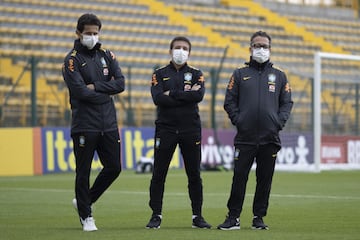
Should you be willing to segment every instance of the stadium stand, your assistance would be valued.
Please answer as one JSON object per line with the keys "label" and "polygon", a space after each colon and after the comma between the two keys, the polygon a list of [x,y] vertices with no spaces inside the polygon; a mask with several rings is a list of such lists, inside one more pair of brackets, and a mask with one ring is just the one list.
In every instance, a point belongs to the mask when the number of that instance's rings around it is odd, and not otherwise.
{"label": "stadium stand", "polygon": [[[342,8],[338,6],[330,7],[322,7],[290,5],[286,8],[281,4],[271,1],[256,1],[262,3],[265,7],[294,23],[300,27],[331,44],[331,48],[324,48],[320,51],[347,54],[360,55],[359,48],[360,31],[359,30],[360,22],[358,16],[358,12],[352,8]],[[324,119],[330,119],[328,126],[324,125],[330,129],[336,122],[337,115],[342,119],[342,123],[337,125],[344,127],[351,126],[356,117],[355,112],[356,90],[359,79],[357,73],[360,66],[359,62],[338,60],[331,60],[323,59],[323,75],[322,88],[325,90],[322,96],[324,107],[330,109],[328,116]],[[356,3],[356,1],[337,1],[337,5],[349,5],[349,3]],[[308,72],[313,72],[312,61],[311,65],[305,68],[300,68],[301,71]],[[339,81],[340,78],[340,83],[334,83],[334,81]],[[350,133],[352,129],[347,129]],[[341,112],[345,114],[338,114]]]}
{"label": "stadium stand", "polygon": [[[165,64],[169,61],[168,50],[169,41],[176,35],[186,35],[193,41],[193,51],[189,63],[200,68],[204,73],[207,80],[207,92],[200,106],[204,127],[211,127],[211,107],[212,97],[211,86],[216,89],[215,102],[216,120],[219,128],[226,128],[230,126],[222,106],[227,82],[235,68],[240,66],[247,60],[249,36],[256,30],[265,30],[273,36],[272,60],[288,74],[293,90],[295,105],[289,128],[296,130],[301,129],[308,129],[311,121],[311,84],[313,73],[313,56],[316,51],[326,51],[359,54],[359,20],[348,16],[338,19],[331,19],[316,15],[303,16],[301,8],[288,15],[285,7],[280,8],[275,3],[266,1],[212,1],[208,4],[191,3],[181,4],[171,0],[103,0],[79,1],[63,0],[59,1],[47,0],[2,0],[0,4],[0,98],[2,102],[1,117],[1,126],[29,125],[31,102],[31,78],[29,62],[32,57],[36,57],[38,121],[40,125],[65,125],[69,123],[67,93],[61,74],[62,59],[72,46],[75,35],[75,26],[78,16],[85,12],[93,12],[99,16],[103,22],[101,39],[105,47],[114,51],[127,78],[127,91],[117,97],[116,106],[119,110],[119,125],[152,126],[155,116],[155,108],[152,102],[149,90],[151,74],[155,68]],[[336,96],[325,92],[323,111],[331,116],[330,106],[333,101],[344,102],[344,119],[354,119],[353,107],[354,97],[343,97],[355,94],[349,90],[349,85],[340,86]],[[355,78],[359,65],[355,63],[328,61],[324,67],[324,77],[330,79],[345,78]],[[217,87],[213,83],[216,79],[216,71],[222,66]],[[25,74],[20,78],[21,73],[25,70]],[[221,64],[224,53],[227,53]],[[334,86],[324,86],[330,89]]]}

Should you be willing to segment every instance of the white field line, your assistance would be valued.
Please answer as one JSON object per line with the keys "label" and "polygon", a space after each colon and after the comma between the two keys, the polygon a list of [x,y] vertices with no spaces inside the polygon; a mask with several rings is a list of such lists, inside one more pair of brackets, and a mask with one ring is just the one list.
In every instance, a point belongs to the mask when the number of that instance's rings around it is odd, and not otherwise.
{"label": "white field line", "polygon": [[[270,195],[273,198],[290,198],[307,199],[311,199],[344,200],[360,200],[360,197],[353,196],[319,195],[313,195],[291,194],[278,194],[274,193]],[[12,191],[35,192],[50,192],[57,193],[55,192],[62,193],[73,193],[74,190],[62,189],[48,189],[26,188],[0,188],[0,192],[5,191]],[[149,193],[144,191],[132,191],[112,190],[108,190],[107,193],[110,194],[117,194],[140,195],[149,195]],[[165,196],[188,196],[188,192],[165,192]],[[228,192],[224,193],[208,193],[204,192],[204,196],[228,196],[229,194]],[[246,197],[253,197],[253,194],[247,194]]]}

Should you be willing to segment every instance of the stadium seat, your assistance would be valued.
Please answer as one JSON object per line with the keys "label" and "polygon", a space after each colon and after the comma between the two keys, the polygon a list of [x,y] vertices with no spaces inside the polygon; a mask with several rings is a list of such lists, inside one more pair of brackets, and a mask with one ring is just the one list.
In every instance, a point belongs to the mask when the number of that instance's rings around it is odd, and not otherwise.
{"label": "stadium seat", "polygon": [[[78,16],[84,12],[95,12],[104,22],[100,39],[104,47],[114,51],[133,91],[118,95],[121,103],[115,103],[118,109],[127,110],[130,105],[135,109],[138,127],[145,124],[153,125],[155,110],[149,91],[151,75],[154,68],[167,64],[170,58],[168,52],[170,39],[177,35],[186,35],[192,40],[193,50],[189,63],[201,69],[205,75],[207,92],[200,106],[202,118],[205,126],[210,126],[211,87],[216,87],[217,91],[215,108],[217,115],[216,119],[222,127],[231,127],[222,106],[227,83],[234,69],[243,65],[249,56],[242,52],[232,52],[232,47],[236,46],[240,49],[248,49],[250,35],[257,29],[263,29],[273,36],[273,48],[272,59],[276,65],[288,73],[289,80],[293,87],[293,92],[297,102],[293,118],[300,119],[301,113],[311,117],[309,98],[311,92],[308,83],[313,75],[313,54],[323,48],[318,42],[309,40],[276,23],[267,20],[261,12],[256,13],[247,7],[231,7],[219,5],[180,4],[175,1],[165,0],[164,4],[199,26],[197,29],[208,29],[207,34],[213,34],[217,36],[215,40],[184,24],[187,20],[175,22],[167,12],[152,9],[145,1],[127,0],[94,0],[90,2],[34,0],[2,0],[0,4],[0,56],[4,61],[8,61],[22,69],[31,57],[36,57],[40,91],[47,92],[51,96],[51,91],[57,91],[61,97],[61,104],[52,97],[46,101],[40,101],[39,107],[44,110],[57,108],[59,113],[70,107],[65,103],[68,96],[61,74],[62,61],[66,53],[71,49],[75,35],[74,31]],[[359,22],[355,21],[298,16],[294,15],[284,15],[288,20],[305,27],[307,31],[319,34],[327,41],[331,42],[348,52],[359,53],[360,48],[357,44],[359,35]],[[324,60],[324,85],[336,78],[357,76],[358,63],[338,62]],[[227,40],[230,46],[220,72],[218,86],[212,86],[211,71],[219,69],[226,45],[218,39]],[[11,90],[6,86],[15,82],[17,75],[13,74],[6,82],[1,76],[8,74],[0,67],[0,95]],[[29,102],[24,100],[19,96],[19,101],[11,99],[9,106],[23,103],[22,108],[26,113],[21,115],[22,123],[26,124]],[[346,95],[346,87],[339,87],[338,98]],[[348,103],[353,104],[355,98],[349,96]],[[299,121],[297,126],[303,128],[303,122]],[[44,116],[52,116],[44,113],[42,123],[46,122]],[[133,98],[131,104],[126,101],[129,97]],[[120,119],[118,124],[123,124],[126,119]],[[56,124],[64,124],[62,119]],[[14,113],[21,114],[14,109]]]}

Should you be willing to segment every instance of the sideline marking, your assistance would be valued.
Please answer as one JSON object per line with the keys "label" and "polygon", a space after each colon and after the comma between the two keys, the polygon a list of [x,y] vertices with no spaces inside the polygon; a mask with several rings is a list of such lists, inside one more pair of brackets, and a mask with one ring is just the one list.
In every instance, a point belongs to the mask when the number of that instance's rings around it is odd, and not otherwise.
{"label": "sideline marking", "polygon": [[[324,199],[345,200],[360,200],[360,197],[353,196],[349,196],[319,195],[307,195],[285,194],[275,194],[275,193],[270,195],[270,199],[271,197],[280,198],[295,198],[318,199]],[[66,193],[73,192],[73,190],[61,189],[47,189],[27,188],[0,188],[0,191],[16,191],[39,192],[53,192]],[[138,191],[130,191],[112,190],[108,190],[107,193],[112,194],[118,194],[141,195],[148,195],[149,193],[150,192]],[[187,192],[182,193],[170,192],[166,192],[168,193],[164,193],[168,196],[188,196]],[[230,194],[228,193],[204,193],[204,195],[213,196],[222,196]],[[253,194],[247,194],[246,197],[252,197],[255,195]]]}

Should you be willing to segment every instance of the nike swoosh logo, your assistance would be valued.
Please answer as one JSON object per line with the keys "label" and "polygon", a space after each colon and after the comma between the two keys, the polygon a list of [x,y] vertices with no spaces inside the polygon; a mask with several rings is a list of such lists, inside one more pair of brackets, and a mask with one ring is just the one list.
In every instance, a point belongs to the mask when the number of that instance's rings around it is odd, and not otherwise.
{"label": "nike swoosh logo", "polygon": [[197,140],[196,145],[198,145],[202,142],[200,141],[198,141]]}
{"label": "nike swoosh logo", "polygon": [[250,79],[252,77],[243,77],[244,82],[245,81]]}
{"label": "nike swoosh logo", "polygon": [[165,77],[167,78],[163,78],[163,81],[166,81],[170,79],[169,77]]}

